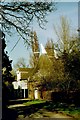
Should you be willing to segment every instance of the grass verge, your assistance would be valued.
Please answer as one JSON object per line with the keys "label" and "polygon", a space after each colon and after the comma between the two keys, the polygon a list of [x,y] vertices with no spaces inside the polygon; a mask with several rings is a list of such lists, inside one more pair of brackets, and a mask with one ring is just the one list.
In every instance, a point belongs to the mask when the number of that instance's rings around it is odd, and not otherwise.
{"label": "grass verge", "polygon": [[23,104],[27,106],[33,105],[36,104],[45,103],[47,101],[41,100],[31,100],[33,101],[24,102]]}

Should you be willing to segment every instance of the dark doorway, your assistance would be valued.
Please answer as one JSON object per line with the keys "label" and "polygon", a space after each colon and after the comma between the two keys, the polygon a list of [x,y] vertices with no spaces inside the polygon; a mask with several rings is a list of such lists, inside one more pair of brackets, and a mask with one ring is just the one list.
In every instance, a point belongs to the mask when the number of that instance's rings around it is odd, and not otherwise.
{"label": "dark doorway", "polygon": [[28,89],[25,89],[25,97],[28,98]]}
{"label": "dark doorway", "polygon": [[[28,89],[25,89],[25,98],[28,98]],[[22,98],[24,98],[24,89],[22,89]]]}

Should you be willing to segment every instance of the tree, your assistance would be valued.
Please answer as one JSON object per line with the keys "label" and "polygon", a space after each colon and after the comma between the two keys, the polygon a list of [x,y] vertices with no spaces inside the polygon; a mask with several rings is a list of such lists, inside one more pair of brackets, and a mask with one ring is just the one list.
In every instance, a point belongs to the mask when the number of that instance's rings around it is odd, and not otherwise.
{"label": "tree", "polygon": [[34,54],[30,56],[30,65],[33,67],[35,67],[38,62],[39,59],[40,51],[38,39],[36,32],[35,31],[31,33],[32,35],[32,39],[31,37],[32,43],[31,48],[32,46],[32,54]]}
{"label": "tree", "polygon": [[80,73],[79,75],[80,71],[80,51],[74,51],[72,52],[67,55],[66,56],[64,60],[66,61],[65,64],[65,72],[69,74],[68,79],[69,77],[68,84],[69,82],[68,86],[68,89],[71,90],[77,90],[75,89],[79,90],[80,88]]}
{"label": "tree", "polygon": [[34,85],[37,85],[35,86],[40,85],[42,88],[44,81],[46,85],[47,83],[47,79],[48,81],[47,77],[50,77],[50,73],[52,64],[52,62],[47,55],[43,54],[44,55],[41,55],[38,61],[38,64],[37,62],[35,69],[34,67],[35,71],[35,74],[34,74],[32,79],[37,83]]}
{"label": "tree", "polygon": [[56,59],[54,56],[54,45],[52,41],[48,41],[46,44],[46,48],[47,54],[42,54],[39,58],[38,62],[35,68],[35,72],[32,79],[34,80],[36,84],[35,84],[36,86],[39,85],[41,90],[42,89],[44,88],[44,87],[48,90],[52,89],[57,86],[59,86],[60,82],[64,81],[62,80],[65,79],[64,70],[64,64],[63,64],[61,59]]}
{"label": "tree", "polygon": [[76,46],[75,42],[76,40],[75,39],[76,37],[72,34],[71,34],[69,21],[68,20],[65,16],[61,16],[60,21],[60,26],[59,24],[57,28],[54,24],[54,29],[56,34],[58,38],[58,43],[57,48],[59,52],[64,53],[64,52],[69,53],[73,48],[74,50],[75,44]]}
{"label": "tree", "polygon": [[79,57],[80,51],[79,53],[80,49],[80,42],[78,36],[74,34],[71,34],[70,27],[70,25],[67,19],[63,16],[61,18],[61,24],[60,28],[56,29],[55,27],[55,31],[58,38],[58,43],[57,47],[60,54],[60,58],[61,58],[64,64],[64,71],[65,69],[64,74],[66,79],[64,81],[61,86],[62,88],[62,86],[64,87],[65,85],[65,89],[68,90],[74,90],[74,87],[76,90],[78,83],[78,82],[80,78],[79,74],[80,70],[79,63],[80,65],[80,55]]}
{"label": "tree", "polygon": [[44,2],[0,2],[0,9],[1,7],[0,13],[2,21],[1,23],[3,28],[3,31],[9,33],[11,33],[11,30],[14,28],[17,32],[24,40],[24,42],[30,44],[31,40],[27,38],[30,36],[30,26],[33,19],[36,18],[36,19],[39,24],[39,26],[43,28],[45,22],[47,22],[46,19],[47,14],[55,10],[55,4],[51,2],[46,2],[42,1]]}
{"label": "tree", "polygon": [[26,68],[27,66],[26,67],[26,62],[24,58],[22,56],[20,59],[19,57],[15,65],[14,66],[15,70],[17,70],[19,68]]}
{"label": "tree", "polygon": [[12,60],[9,60],[9,56],[7,55],[7,51],[5,52],[6,43],[5,42],[5,35],[2,31],[2,82],[7,82],[5,81],[12,82],[13,80],[13,78],[11,73],[10,72],[12,69],[12,65],[11,67]]}
{"label": "tree", "polygon": [[53,58],[54,56],[54,44],[52,40],[48,40],[45,46],[46,51],[49,57],[49,58]]}
{"label": "tree", "polygon": [[5,113],[7,112],[7,108],[6,110],[8,104],[8,100],[12,97],[9,95],[14,94],[12,92],[13,86],[12,88],[12,84],[11,84],[14,79],[14,78],[11,73],[12,67],[11,65],[12,61],[13,60],[9,60],[9,56],[8,56],[6,51],[5,50],[6,45],[5,40],[5,35],[0,29],[1,37],[0,35],[0,40],[2,40],[2,101],[3,99],[2,104],[2,111],[3,115],[2,113],[3,117],[2,115],[3,118],[5,114],[6,115]]}
{"label": "tree", "polygon": [[17,77],[16,70],[13,68],[11,72],[12,75],[15,79],[16,81]]}

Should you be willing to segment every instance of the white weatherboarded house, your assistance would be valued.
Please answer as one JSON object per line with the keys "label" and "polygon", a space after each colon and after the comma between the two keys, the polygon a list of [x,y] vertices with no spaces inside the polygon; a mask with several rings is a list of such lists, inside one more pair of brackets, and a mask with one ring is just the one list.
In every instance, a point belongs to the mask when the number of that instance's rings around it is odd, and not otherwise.
{"label": "white weatherboarded house", "polygon": [[14,88],[15,91],[16,89],[17,94],[19,94],[19,92],[17,92],[18,89],[22,90],[21,91],[21,95],[22,97],[20,98],[28,98],[28,83],[30,76],[30,74],[32,70],[32,68],[19,68],[17,71],[17,81],[15,81],[12,83]]}

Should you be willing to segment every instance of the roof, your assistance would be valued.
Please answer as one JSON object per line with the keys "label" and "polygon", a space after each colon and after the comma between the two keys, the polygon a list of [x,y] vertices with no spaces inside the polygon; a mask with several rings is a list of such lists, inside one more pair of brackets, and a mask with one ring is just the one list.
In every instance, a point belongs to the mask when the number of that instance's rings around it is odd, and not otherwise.
{"label": "roof", "polygon": [[29,71],[33,70],[33,68],[19,68],[16,70],[28,72]]}
{"label": "roof", "polygon": [[21,72],[21,79],[25,79],[24,80],[29,78],[29,76],[30,78],[33,73],[33,68],[18,68],[17,71]]}
{"label": "roof", "polygon": [[29,78],[29,73],[21,73],[21,79],[25,80]]}

